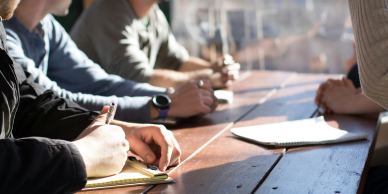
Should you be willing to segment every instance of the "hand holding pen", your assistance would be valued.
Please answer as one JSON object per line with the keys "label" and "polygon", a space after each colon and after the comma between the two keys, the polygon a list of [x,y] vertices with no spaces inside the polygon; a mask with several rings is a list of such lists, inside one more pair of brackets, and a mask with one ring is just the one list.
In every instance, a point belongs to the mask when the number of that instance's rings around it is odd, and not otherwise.
{"label": "hand holding pen", "polygon": [[[89,126],[78,136],[76,140],[72,142],[77,148],[81,155],[84,161],[86,169],[86,173],[88,177],[103,177],[119,173],[127,160],[127,152],[129,149],[129,142],[127,141],[125,132],[122,127],[115,125],[107,125],[106,123],[109,117],[113,118],[112,116],[108,116],[109,107],[105,105],[101,112]],[[111,112],[114,113],[114,104],[111,110]]]}

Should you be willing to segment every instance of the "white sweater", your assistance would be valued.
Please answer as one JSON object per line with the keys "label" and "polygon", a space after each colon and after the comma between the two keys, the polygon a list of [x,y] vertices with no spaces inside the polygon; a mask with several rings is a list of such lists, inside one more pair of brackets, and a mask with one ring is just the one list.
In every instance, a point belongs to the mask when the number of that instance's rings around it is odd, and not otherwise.
{"label": "white sweater", "polygon": [[356,46],[357,57],[359,68],[360,77],[363,93],[370,98],[386,109],[388,109],[388,0],[349,0],[349,6],[354,30]]}

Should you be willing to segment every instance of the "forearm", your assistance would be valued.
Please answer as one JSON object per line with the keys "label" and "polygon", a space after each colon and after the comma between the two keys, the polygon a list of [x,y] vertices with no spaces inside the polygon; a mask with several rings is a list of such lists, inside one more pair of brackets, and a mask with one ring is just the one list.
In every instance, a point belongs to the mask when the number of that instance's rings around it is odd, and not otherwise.
{"label": "forearm", "polygon": [[348,104],[347,114],[365,114],[376,113],[385,111],[385,109],[375,102],[367,97],[362,93],[357,93],[350,98],[347,104]]}
{"label": "forearm", "polygon": [[122,78],[116,75],[108,74],[98,67],[95,67],[95,65],[88,65],[91,66],[87,71],[81,68],[72,71],[73,75],[67,74],[67,79],[57,77],[57,79],[66,80],[66,82],[57,82],[60,89],[64,89],[73,93],[80,93],[96,95],[105,96],[111,96],[113,95],[118,97],[129,96],[152,96],[152,95],[165,92],[164,88],[153,86],[147,83],[138,83],[134,81]]}
{"label": "forearm", "polygon": [[200,79],[209,79],[213,72],[211,69],[205,69],[192,71],[182,72],[175,71],[171,70],[159,69],[155,69],[151,78],[149,82],[152,86],[153,85],[166,88],[171,87],[177,88],[182,85],[191,80]]}
{"label": "forearm", "polygon": [[207,69],[211,67],[211,63],[207,61],[200,58],[194,57],[190,57],[189,60],[181,64],[180,68],[179,69],[180,72],[192,71],[197,70]]}
{"label": "forearm", "polygon": [[386,48],[386,43],[388,39],[388,34],[385,32],[388,25],[388,16],[387,11],[383,8],[386,8],[385,1],[381,0],[350,0],[349,5],[355,36],[357,59],[359,66],[361,83],[364,94],[385,108],[388,108],[388,95],[387,91],[388,85],[388,66],[386,63],[388,60],[388,51]]}
{"label": "forearm", "polygon": [[114,103],[118,105],[117,110],[115,116],[116,119],[128,122],[145,123],[149,123],[152,118],[150,118],[151,112],[150,97],[117,97],[113,96],[109,97],[95,96],[91,96],[91,98],[83,98],[83,101],[77,102],[82,106],[90,110],[99,111],[101,110],[101,107]]}
{"label": "forearm", "polygon": [[[150,123],[150,97],[146,96],[138,97],[132,97],[126,96],[122,97],[112,96],[102,96],[87,94],[77,93],[73,93],[64,89],[62,89],[57,86],[55,86],[56,91],[61,97],[69,99],[74,102],[86,109],[93,111],[100,111],[103,106],[115,103],[119,105],[117,109],[116,116],[117,119],[129,122]],[[22,112],[23,105],[27,105],[30,106],[35,99],[35,93],[30,94],[28,92],[33,90],[25,90],[25,87],[21,87],[21,91],[22,101],[20,109],[19,107],[19,112]],[[147,92],[149,96],[156,94],[164,93],[166,89],[160,88],[160,89],[156,91],[150,90]],[[77,105],[71,105],[67,110],[77,107]],[[137,84],[140,85],[145,85],[146,89],[149,84]],[[76,114],[78,115],[70,118],[80,117],[80,114]],[[45,89],[40,86],[36,86],[41,88],[44,92]],[[35,83],[30,83],[25,85],[28,86]],[[62,109],[61,112],[65,112]],[[90,119],[86,119],[87,122]],[[89,122],[86,126],[90,124]],[[23,92],[26,91],[27,93]]]}

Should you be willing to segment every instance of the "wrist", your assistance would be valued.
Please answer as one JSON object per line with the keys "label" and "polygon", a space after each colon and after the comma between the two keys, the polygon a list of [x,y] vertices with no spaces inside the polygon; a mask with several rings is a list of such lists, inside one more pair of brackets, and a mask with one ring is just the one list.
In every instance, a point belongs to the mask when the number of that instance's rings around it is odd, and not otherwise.
{"label": "wrist", "polygon": [[[159,119],[166,119],[168,115],[169,110],[171,102],[171,100],[169,96],[165,94],[157,94],[152,97],[152,107],[154,107],[158,112],[159,113],[157,117]],[[154,109],[153,112],[152,116],[155,116],[156,111]]]}
{"label": "wrist", "polygon": [[153,103],[152,102],[152,97],[149,102],[150,104],[150,119],[152,120],[158,118],[159,114],[159,109],[155,107]]}
{"label": "wrist", "polygon": [[168,95],[171,100],[171,103],[169,108],[168,117],[178,117],[179,115],[174,112],[178,109],[174,106],[176,106],[176,100],[179,100],[175,98],[176,96],[176,94],[170,94],[172,95]]}
{"label": "wrist", "polygon": [[91,166],[90,159],[87,155],[87,150],[85,149],[86,145],[84,145],[83,141],[78,140],[76,141],[70,142],[77,148],[79,152],[82,157],[85,167],[85,169],[87,177],[89,177],[91,173],[92,168]]}

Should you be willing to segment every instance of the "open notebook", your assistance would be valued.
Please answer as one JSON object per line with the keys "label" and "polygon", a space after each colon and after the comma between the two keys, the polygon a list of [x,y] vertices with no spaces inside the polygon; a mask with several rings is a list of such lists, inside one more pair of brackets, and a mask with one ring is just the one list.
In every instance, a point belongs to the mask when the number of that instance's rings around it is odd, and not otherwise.
{"label": "open notebook", "polygon": [[352,133],[331,127],[327,124],[322,116],[316,118],[294,121],[260,125],[238,128],[232,128],[231,132],[235,135],[257,143],[269,145],[273,145],[277,147],[287,147],[307,145],[326,144],[338,143],[366,139],[369,137],[369,133]]}
{"label": "open notebook", "polygon": [[128,157],[126,164],[123,169],[119,174],[107,177],[101,178],[96,178],[88,179],[85,188],[82,190],[101,189],[99,188],[113,187],[126,186],[148,184],[155,184],[173,182],[173,179],[168,177],[168,174],[161,172],[158,168],[144,163],[138,160],[134,157]]}

